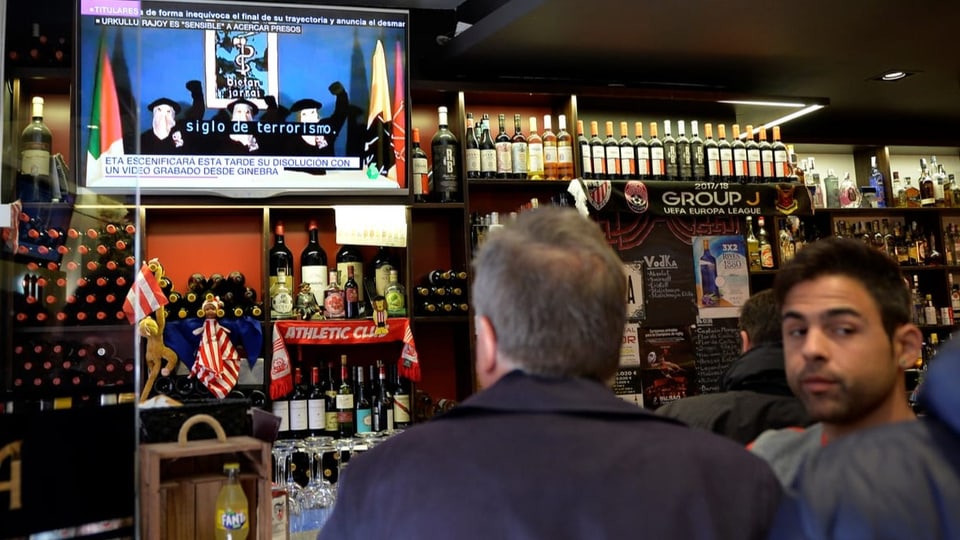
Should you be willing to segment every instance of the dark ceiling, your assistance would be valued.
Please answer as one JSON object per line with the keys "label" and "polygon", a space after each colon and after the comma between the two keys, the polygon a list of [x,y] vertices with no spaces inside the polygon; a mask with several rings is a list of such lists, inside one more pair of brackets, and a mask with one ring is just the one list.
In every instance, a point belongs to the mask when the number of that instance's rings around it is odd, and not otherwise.
{"label": "dark ceiling", "polygon": [[[654,88],[771,96],[827,98],[829,107],[790,124],[791,140],[852,143],[960,145],[960,49],[956,45],[960,0],[874,0],[867,2],[812,0],[789,3],[748,0],[688,0],[683,2],[619,0],[283,0],[287,3],[352,5],[401,8],[411,10],[411,71],[416,80],[507,82],[536,91],[617,84],[630,88]],[[50,10],[47,1],[8,0],[8,18],[21,19],[24,11],[42,9],[49,18],[72,10]],[[894,84],[871,80],[891,68],[917,73]],[[451,36],[458,20],[473,25],[441,46],[436,36]],[[8,19],[8,28],[16,28],[19,22]]]}

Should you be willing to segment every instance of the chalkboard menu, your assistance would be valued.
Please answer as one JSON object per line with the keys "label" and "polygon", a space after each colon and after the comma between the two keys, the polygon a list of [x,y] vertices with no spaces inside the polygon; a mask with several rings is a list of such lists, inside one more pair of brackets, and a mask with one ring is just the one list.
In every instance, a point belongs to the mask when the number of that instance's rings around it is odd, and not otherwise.
{"label": "chalkboard menu", "polygon": [[741,344],[738,326],[738,318],[726,318],[724,319],[701,319],[697,323],[694,339],[694,352],[697,375],[697,387],[698,393],[710,393],[719,391],[721,377],[729,367],[739,356],[741,352]]}

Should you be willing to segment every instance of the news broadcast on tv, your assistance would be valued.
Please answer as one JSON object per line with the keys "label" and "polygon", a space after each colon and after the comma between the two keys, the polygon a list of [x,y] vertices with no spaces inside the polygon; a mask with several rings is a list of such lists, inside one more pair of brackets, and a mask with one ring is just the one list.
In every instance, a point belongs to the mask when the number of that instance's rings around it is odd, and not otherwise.
{"label": "news broadcast on tv", "polygon": [[276,4],[191,1],[80,0],[76,104],[81,119],[77,155],[81,181],[87,189],[109,193],[141,192],[163,194],[201,193],[239,197],[301,192],[366,193],[406,193],[405,165],[408,11]]}

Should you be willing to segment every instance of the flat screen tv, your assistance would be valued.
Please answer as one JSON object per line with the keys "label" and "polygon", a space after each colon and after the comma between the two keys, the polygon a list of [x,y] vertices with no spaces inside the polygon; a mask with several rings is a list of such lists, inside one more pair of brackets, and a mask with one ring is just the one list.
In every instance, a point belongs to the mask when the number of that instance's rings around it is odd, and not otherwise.
{"label": "flat screen tv", "polygon": [[264,197],[292,193],[401,195],[408,193],[405,178],[405,136],[408,77],[407,63],[409,11],[249,2],[141,0],[79,0],[76,96],[78,116],[78,184],[97,193],[209,194],[233,197]]}

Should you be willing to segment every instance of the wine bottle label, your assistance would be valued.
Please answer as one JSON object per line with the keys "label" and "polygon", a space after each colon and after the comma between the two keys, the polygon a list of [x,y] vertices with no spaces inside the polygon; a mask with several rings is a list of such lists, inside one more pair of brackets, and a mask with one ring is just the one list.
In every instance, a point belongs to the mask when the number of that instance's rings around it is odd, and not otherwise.
{"label": "wine bottle label", "polygon": [[421,157],[415,157],[411,159],[413,176],[412,181],[415,196],[416,195],[430,194],[429,180],[429,168],[428,159]]}
{"label": "wine bottle label", "polygon": [[480,170],[484,172],[493,172],[497,170],[497,149],[484,149],[480,151]]}
{"label": "wine bottle label", "polygon": [[789,166],[787,152],[784,150],[778,150],[773,152],[773,157],[775,168],[774,172],[777,178],[786,178],[789,174]]}
{"label": "wine bottle label", "polygon": [[271,300],[272,314],[273,318],[286,318],[292,316],[294,302],[291,294],[284,288],[280,288],[272,298]]}
{"label": "wine bottle label", "polygon": [[621,174],[620,151],[619,146],[610,146],[605,147],[606,163],[605,163],[607,174],[619,176]]}
{"label": "wine bottle label", "polygon": [[325,417],[326,413],[325,406],[325,401],[322,397],[317,399],[311,399],[307,400],[307,414],[308,428],[312,431],[317,431],[325,428]]}
{"label": "wine bottle label", "polygon": [[589,144],[584,143],[580,145],[580,149],[582,160],[582,167],[584,175],[588,175],[592,173],[592,165],[591,148]]}
{"label": "wine bottle label", "polygon": [[558,157],[558,147],[554,144],[543,144],[543,155],[544,163],[557,163],[559,158]]}
{"label": "wine bottle label", "polygon": [[385,296],[387,288],[390,283],[390,272],[396,268],[389,264],[384,264],[375,269],[375,277],[376,295]]}
{"label": "wine bottle label", "polygon": [[734,162],[733,152],[731,148],[721,148],[719,150],[720,168],[722,176],[730,177],[734,174],[733,166]]}
{"label": "wine bottle label", "polygon": [[404,394],[400,395],[394,395],[394,423],[409,423],[410,419],[410,399],[409,395]]}
{"label": "wine bottle label", "polygon": [[516,174],[525,174],[527,171],[527,155],[528,151],[527,144],[522,142],[516,142],[511,145],[512,155],[512,165],[513,169],[512,172]]}
{"label": "wine bottle label", "polygon": [[309,284],[311,289],[315,296],[319,296],[326,288],[329,284],[327,280],[328,276],[328,266],[306,265],[301,267],[301,273],[302,281]]}
{"label": "wine bottle label", "polygon": [[738,177],[742,177],[747,176],[747,152],[745,148],[737,148],[733,150],[734,174]]}
{"label": "wine bottle label", "polygon": [[338,394],[336,398],[336,406],[338,410],[338,418],[343,418],[339,416],[343,411],[351,411],[354,406],[354,399],[353,394]]}
{"label": "wine bottle label", "polygon": [[21,149],[21,173],[33,176],[49,176],[50,172],[50,152],[49,145],[42,145],[39,143],[29,143]]}
{"label": "wine bottle label", "polygon": [[356,409],[356,429],[357,433],[372,432],[372,424],[373,422],[371,409],[367,408],[368,409]]}
{"label": "wine bottle label", "polygon": [[467,148],[465,153],[466,153],[465,165],[467,173],[474,172],[479,172],[481,169],[481,153],[479,148]]}
{"label": "wine bottle label", "polygon": [[496,150],[497,172],[503,174],[512,172],[512,159],[511,142],[498,142],[496,145]]}
{"label": "wine bottle label", "polygon": [[531,143],[527,145],[528,157],[528,171],[532,173],[542,171],[543,169],[543,145],[540,143]]}
{"label": "wine bottle label", "polygon": [[706,156],[707,174],[712,177],[720,176],[720,150],[714,147],[711,147],[706,150]]}
{"label": "wine bottle label", "polygon": [[572,146],[566,145],[559,145],[557,148],[557,157],[558,163],[563,164],[570,164],[572,165],[574,157],[573,156],[573,150]]}
{"label": "wine bottle label", "polygon": [[650,148],[650,152],[651,174],[658,176],[662,176],[665,172],[665,157],[663,147],[655,146]]}
{"label": "wine bottle label", "polygon": [[284,432],[289,431],[289,401],[283,400],[277,400],[272,403],[271,410],[274,415],[280,418],[279,432]]}
{"label": "wine bottle label", "polygon": [[290,424],[290,429],[294,431],[303,431],[309,429],[309,423],[307,407],[307,400],[292,400],[290,403],[290,416],[289,420]]}
{"label": "wine bottle label", "polygon": [[338,414],[336,410],[326,411],[324,417],[324,430],[330,433],[338,431]]}

